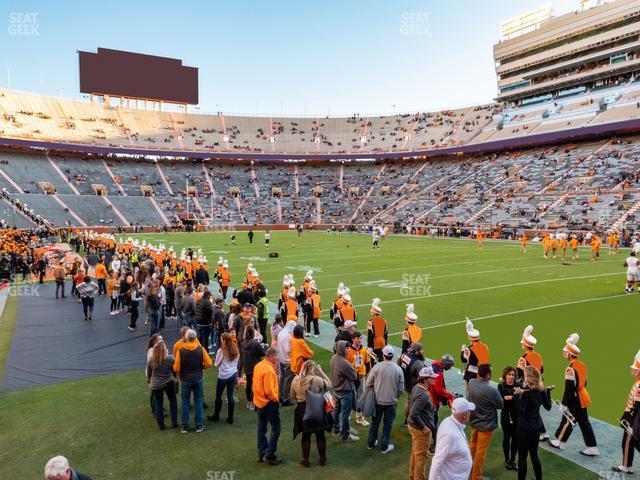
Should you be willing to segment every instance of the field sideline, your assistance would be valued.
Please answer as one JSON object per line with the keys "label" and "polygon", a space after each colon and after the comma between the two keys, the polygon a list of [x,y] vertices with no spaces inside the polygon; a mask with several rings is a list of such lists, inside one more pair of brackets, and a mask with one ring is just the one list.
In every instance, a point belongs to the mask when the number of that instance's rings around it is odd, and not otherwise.
{"label": "field sideline", "polygon": [[[631,382],[628,368],[638,347],[633,338],[635,313],[640,295],[623,295],[625,272],[622,266],[626,251],[614,257],[603,254],[601,262],[590,262],[585,248],[579,261],[563,266],[559,260],[543,259],[540,245],[530,243],[528,255],[521,254],[517,242],[487,241],[480,253],[472,240],[392,236],[382,241],[380,250],[372,252],[370,236],[353,234],[329,235],[323,232],[272,232],[271,251],[279,251],[279,258],[269,258],[259,231],[251,246],[244,232],[237,232],[238,246],[232,246],[226,233],[211,233],[134,235],[142,240],[172,244],[178,253],[182,247],[202,248],[212,269],[219,255],[229,258],[232,286],[238,286],[248,261],[254,264],[269,291],[269,300],[276,302],[283,275],[293,273],[299,286],[307,269],[312,269],[321,291],[324,311],[330,307],[338,282],[343,281],[349,287],[359,315],[358,328],[364,331],[371,299],[379,296],[394,346],[399,345],[406,303],[414,303],[427,357],[434,358],[452,352],[457,362],[461,344],[465,342],[464,317],[472,317],[490,348],[496,381],[502,366],[515,363],[521,352],[519,341],[524,327],[531,322],[545,361],[545,382],[559,386],[553,397],[560,398],[565,362],[560,353],[567,335],[578,330],[584,360],[590,369],[589,388],[594,402],[589,414],[616,426]],[[333,437],[329,441],[329,466],[304,470],[297,463],[300,441],[291,442],[291,409],[282,410],[283,429],[279,448],[287,463],[277,472],[255,464],[255,419],[243,408],[239,408],[236,426],[207,424],[205,434],[181,436],[177,431],[158,432],[148,410],[148,393],[140,370],[77,381],[0,394],[0,413],[6,422],[0,434],[0,478],[39,478],[44,460],[57,453],[66,453],[80,469],[96,478],[181,478],[188,472],[190,478],[208,478],[209,471],[237,471],[236,479],[272,477],[274,473],[319,478],[340,474],[359,479],[373,470],[391,478],[405,477],[410,442],[397,417],[392,440],[397,445],[392,459],[366,450],[363,442],[342,446]],[[551,453],[541,451],[544,473],[551,478],[595,479],[599,476]],[[500,450],[501,432],[493,440],[485,474],[492,478],[516,478],[503,468]],[[205,398],[212,403],[216,371],[206,372]],[[317,360],[327,369],[330,353],[314,345]],[[15,314],[16,307],[5,309],[4,320]],[[546,425],[552,433],[556,425]],[[242,388],[237,393],[244,400]]]}
{"label": "field sideline", "polygon": [[[559,259],[543,259],[540,245],[529,241],[527,255],[521,254],[518,242],[485,241],[483,251],[478,251],[475,242],[463,239],[431,239],[422,237],[390,236],[383,241],[380,250],[372,251],[370,236],[355,234],[334,235],[321,232],[304,232],[300,238],[295,232],[272,232],[271,250],[279,252],[279,258],[267,258],[261,232],[257,232],[253,245],[249,245],[245,232],[237,232],[238,246],[232,247],[227,233],[136,235],[137,238],[173,244],[177,251],[190,245],[201,248],[213,266],[219,254],[230,260],[232,285],[237,285],[248,262],[253,263],[269,291],[270,301],[277,301],[283,275],[292,272],[299,286],[307,269],[312,269],[320,288],[324,319],[334,298],[337,284],[342,280],[349,288],[359,316],[358,329],[365,330],[371,298],[382,299],[383,315],[389,323],[392,343],[400,344],[399,333],[404,329],[405,303],[413,303],[419,317],[418,325],[424,329],[423,342],[427,356],[434,358],[449,352],[457,358],[462,343],[466,341],[464,326],[465,316],[476,320],[484,341],[491,347],[491,360],[497,372],[504,366],[515,363],[521,352],[519,341],[524,327],[530,323],[539,342],[538,349],[545,358],[545,381],[562,387],[565,360],[561,356],[561,349],[567,336],[576,330],[582,336],[579,345],[584,353],[582,357],[590,369],[589,389],[594,400],[589,414],[616,425],[632,379],[628,367],[640,346],[628,332],[634,332],[636,311],[640,305],[640,295],[624,295],[625,270],[622,266],[627,251],[611,257],[603,250],[600,262],[591,262],[588,248],[580,248],[581,259],[564,266]],[[562,395],[560,387],[554,395]]]}

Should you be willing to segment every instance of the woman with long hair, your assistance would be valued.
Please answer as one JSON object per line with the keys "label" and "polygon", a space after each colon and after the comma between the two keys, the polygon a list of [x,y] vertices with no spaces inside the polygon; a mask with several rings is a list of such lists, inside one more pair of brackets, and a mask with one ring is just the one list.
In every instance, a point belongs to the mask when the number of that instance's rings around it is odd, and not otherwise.
{"label": "woman with long hair", "polygon": [[517,407],[517,397],[514,390],[522,386],[516,379],[517,375],[517,371],[515,367],[511,366],[506,366],[502,372],[501,381],[498,385],[498,390],[503,400],[504,406],[501,412],[501,425],[503,432],[503,440],[502,445],[505,462],[505,468],[509,470],[517,470],[515,460],[517,449],[517,435],[516,437],[518,416]]}
{"label": "woman with long hair", "polygon": [[218,422],[222,406],[222,395],[226,387],[228,411],[227,423],[233,424],[234,420],[234,411],[235,403],[233,393],[237,381],[238,363],[240,353],[236,342],[232,335],[228,333],[224,333],[221,338],[221,346],[216,355],[215,362],[215,366],[218,367],[218,376],[216,388],[215,407],[214,414],[206,417],[210,420]]}
{"label": "woman with long hair", "polygon": [[139,286],[137,282],[133,282],[133,283],[127,292],[129,299],[130,323],[129,327],[128,327],[131,332],[134,332],[137,328],[136,322],[137,322],[139,316],[139,312],[138,308],[140,299],[139,292]]}
{"label": "woman with long hair", "polygon": [[[151,359],[153,354],[153,350],[155,346],[163,341],[163,336],[159,334],[155,334],[150,336],[146,345],[145,351],[146,353],[146,366],[145,373],[148,380],[150,375],[149,368],[149,363]],[[150,392],[150,402],[151,412],[153,415],[155,411],[154,406],[154,401],[152,392]]]}
{"label": "woman with long hair", "polygon": [[293,433],[295,438],[299,432],[302,434],[301,440],[302,454],[300,464],[306,467],[310,466],[309,460],[311,445],[311,435],[315,434],[319,457],[319,465],[322,466],[326,465],[326,450],[325,427],[324,421],[313,424],[303,421],[306,409],[307,392],[309,391],[324,395],[331,387],[331,382],[320,366],[312,360],[307,360],[302,366],[299,374],[293,379],[291,387],[291,397],[296,399],[297,405],[294,414],[294,428]]}
{"label": "woman with long hair", "polygon": [[552,407],[550,392],[555,386],[544,387],[540,373],[535,367],[527,366],[524,370],[524,384],[522,389],[516,389],[515,394],[520,396],[517,403],[518,421],[517,439],[518,445],[518,480],[526,480],[527,466],[527,455],[531,456],[531,461],[536,480],[542,480],[542,469],[538,454],[539,435],[542,429],[542,421],[540,415],[540,408],[544,407],[548,412]]}
{"label": "woman with long hair", "polygon": [[164,341],[160,341],[153,346],[151,356],[148,362],[147,373],[147,378],[151,388],[153,403],[153,408],[155,415],[156,421],[160,430],[165,430],[164,418],[163,394],[166,394],[169,401],[171,424],[171,428],[177,428],[177,403],[175,383],[175,376],[173,369],[174,357],[169,354]]}

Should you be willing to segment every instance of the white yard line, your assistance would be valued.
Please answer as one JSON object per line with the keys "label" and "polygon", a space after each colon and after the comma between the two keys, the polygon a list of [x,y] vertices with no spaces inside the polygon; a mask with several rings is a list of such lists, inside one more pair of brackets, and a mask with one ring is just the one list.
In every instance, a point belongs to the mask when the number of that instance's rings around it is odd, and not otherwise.
{"label": "white yard line", "polygon": [[[562,277],[550,279],[522,282],[471,289],[446,292],[437,294],[403,298],[381,301],[382,305],[391,303],[404,302],[447,296],[485,291],[522,286],[539,284],[573,280],[588,279],[616,275],[620,276],[620,272],[613,272],[611,273],[593,275],[566,277]],[[370,303],[355,305],[355,308],[369,306]],[[327,310],[323,310],[323,312],[329,311],[328,308]]]}
{"label": "white yard line", "polygon": [[[603,297],[597,297],[586,299],[566,302],[553,304],[545,305],[495,314],[477,317],[470,317],[470,320],[476,321],[530,312],[535,311],[555,308],[565,306],[592,302],[620,298],[629,295],[624,293]],[[422,327],[422,330],[428,330],[466,323],[466,319],[464,320],[456,321],[432,326]],[[388,335],[392,336],[402,335],[403,331],[399,332],[395,332]]]}

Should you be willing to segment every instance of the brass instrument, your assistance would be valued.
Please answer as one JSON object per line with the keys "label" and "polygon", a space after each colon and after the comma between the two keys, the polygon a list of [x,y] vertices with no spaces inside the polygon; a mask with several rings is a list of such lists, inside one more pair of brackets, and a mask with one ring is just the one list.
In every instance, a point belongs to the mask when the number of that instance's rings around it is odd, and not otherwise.
{"label": "brass instrument", "polygon": [[562,414],[567,420],[571,425],[573,428],[576,424],[576,421],[574,416],[573,415],[568,409],[568,408],[562,405],[559,400],[552,399],[552,403],[560,410]]}

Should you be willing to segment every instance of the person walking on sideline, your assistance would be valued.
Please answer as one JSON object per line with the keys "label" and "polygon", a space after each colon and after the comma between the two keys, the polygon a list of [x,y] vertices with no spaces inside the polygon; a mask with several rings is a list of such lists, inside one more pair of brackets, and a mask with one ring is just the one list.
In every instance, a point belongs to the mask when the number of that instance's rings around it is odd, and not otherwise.
{"label": "person walking on sideline", "polygon": [[53,273],[56,285],[56,299],[60,298],[59,297],[59,290],[61,290],[61,298],[65,298],[65,282],[66,272],[64,266],[64,260],[60,260],[57,266],[54,268]]}
{"label": "person walking on sideline", "polygon": [[98,285],[92,281],[91,277],[87,275],[84,278],[83,282],[78,285],[76,289],[81,300],[83,308],[85,321],[91,321],[94,308],[95,297],[98,291]]}

